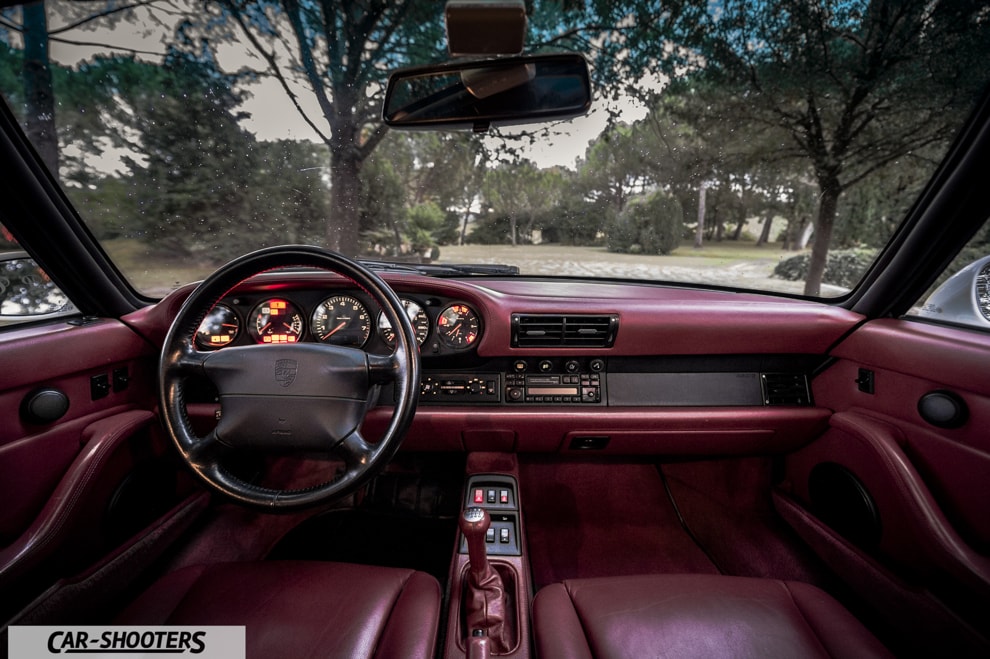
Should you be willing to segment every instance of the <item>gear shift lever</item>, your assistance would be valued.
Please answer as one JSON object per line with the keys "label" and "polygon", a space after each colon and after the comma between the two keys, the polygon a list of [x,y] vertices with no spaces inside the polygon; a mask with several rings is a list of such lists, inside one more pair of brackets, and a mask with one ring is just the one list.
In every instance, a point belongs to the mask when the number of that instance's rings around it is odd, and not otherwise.
{"label": "gear shift lever", "polygon": [[490,516],[485,509],[478,507],[466,508],[460,520],[460,528],[465,537],[468,549],[470,570],[473,574],[482,575],[488,571],[489,567],[485,542],[485,536],[491,524]]}
{"label": "gear shift lever", "polygon": [[507,653],[511,648],[512,642],[507,637],[506,623],[507,604],[504,585],[500,576],[488,560],[485,537],[491,523],[489,513],[482,508],[466,508],[460,519],[460,528],[465,537],[468,549],[469,563],[467,586],[464,599],[466,620],[469,633],[468,644],[480,640],[475,630],[480,630],[490,643],[490,650],[495,654]]}

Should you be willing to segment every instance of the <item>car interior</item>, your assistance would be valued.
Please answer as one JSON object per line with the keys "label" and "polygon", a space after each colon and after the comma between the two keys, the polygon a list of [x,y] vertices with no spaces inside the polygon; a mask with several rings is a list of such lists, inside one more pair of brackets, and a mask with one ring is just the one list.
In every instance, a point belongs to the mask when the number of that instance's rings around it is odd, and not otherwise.
{"label": "car interior", "polygon": [[[150,296],[134,285],[44,162],[7,95],[0,111],[4,237],[2,291],[35,284],[58,300],[31,313],[0,311],[0,652],[26,657],[21,634],[44,628],[50,654],[95,649],[64,630],[244,628],[243,657],[756,657],[987,656],[990,651],[990,268],[986,253],[946,281],[938,279],[986,230],[990,201],[982,192],[990,166],[990,99],[984,86],[921,191],[860,281],[838,297],[747,290],[734,286],[585,275],[542,276],[499,265],[389,262],[345,255],[324,245],[291,241],[246,251],[194,278],[169,273],[175,286]],[[462,131],[479,136],[501,124],[526,127],[583,116],[602,99],[584,55],[526,53],[513,39],[532,2],[448,2],[449,60],[391,69],[376,106],[388,131]]]}

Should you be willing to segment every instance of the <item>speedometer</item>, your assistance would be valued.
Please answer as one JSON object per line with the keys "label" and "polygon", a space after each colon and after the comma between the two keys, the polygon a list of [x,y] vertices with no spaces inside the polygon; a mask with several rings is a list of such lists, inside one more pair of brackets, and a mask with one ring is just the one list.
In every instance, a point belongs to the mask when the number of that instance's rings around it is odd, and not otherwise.
{"label": "speedometer", "polygon": [[312,333],[321,342],[345,346],[362,347],[370,336],[371,322],[367,309],[358,299],[348,295],[339,295],[324,300],[314,312],[312,319]]}
{"label": "speedometer", "polygon": [[[428,337],[430,330],[429,318],[423,308],[417,303],[408,299],[400,299],[405,311],[413,327],[417,344],[422,345]],[[388,319],[384,314],[380,312],[378,322],[379,333],[385,343],[390,347],[394,346],[395,340],[395,333]]]}

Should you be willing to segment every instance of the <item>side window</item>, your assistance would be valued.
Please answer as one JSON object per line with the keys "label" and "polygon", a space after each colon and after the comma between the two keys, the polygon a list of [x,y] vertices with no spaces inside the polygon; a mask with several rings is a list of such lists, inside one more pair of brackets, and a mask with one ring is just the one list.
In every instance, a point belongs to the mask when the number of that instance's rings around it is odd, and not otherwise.
{"label": "side window", "polygon": [[907,315],[911,316],[990,331],[990,222],[989,220],[953,261],[924,297]]}
{"label": "side window", "polygon": [[75,308],[64,293],[54,284],[48,276],[21,247],[4,226],[0,225],[0,327],[64,316],[76,313]]}

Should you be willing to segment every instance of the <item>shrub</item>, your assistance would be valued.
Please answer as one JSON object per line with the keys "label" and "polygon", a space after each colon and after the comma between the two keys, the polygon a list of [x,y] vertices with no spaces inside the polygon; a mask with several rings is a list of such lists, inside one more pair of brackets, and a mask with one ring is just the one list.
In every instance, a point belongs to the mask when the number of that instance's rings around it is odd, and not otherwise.
{"label": "shrub", "polygon": [[608,251],[619,252],[633,252],[633,246],[638,246],[644,254],[670,254],[680,243],[683,226],[683,211],[679,202],[673,197],[658,191],[648,196],[635,199],[629,203],[611,226],[607,238]]}
{"label": "shrub", "polygon": [[[875,258],[876,251],[872,249],[851,249],[829,251],[822,282],[847,288],[853,288],[860,280]],[[800,281],[806,279],[811,257],[810,253],[802,253],[784,260],[777,264],[774,270],[773,276],[782,279],[794,281]]]}

